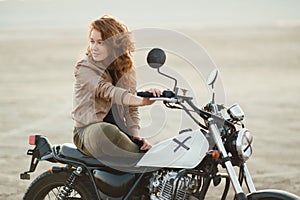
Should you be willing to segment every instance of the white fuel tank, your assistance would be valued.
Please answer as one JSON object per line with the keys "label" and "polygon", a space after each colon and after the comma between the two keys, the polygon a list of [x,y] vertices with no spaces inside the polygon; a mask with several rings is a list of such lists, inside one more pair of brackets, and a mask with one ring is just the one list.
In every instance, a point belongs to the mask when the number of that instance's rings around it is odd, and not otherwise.
{"label": "white fuel tank", "polygon": [[155,145],[147,152],[137,164],[138,167],[159,167],[182,168],[193,168],[197,166],[202,160],[205,156],[209,148],[209,144],[206,138],[200,130],[185,132],[175,137],[170,138]]}

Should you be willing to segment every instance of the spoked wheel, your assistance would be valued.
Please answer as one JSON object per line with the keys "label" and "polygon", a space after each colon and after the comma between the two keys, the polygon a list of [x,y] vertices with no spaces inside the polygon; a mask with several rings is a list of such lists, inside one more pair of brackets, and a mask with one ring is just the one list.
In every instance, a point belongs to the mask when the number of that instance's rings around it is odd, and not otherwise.
{"label": "spoked wheel", "polygon": [[300,198],[296,195],[289,193],[285,191],[277,190],[260,190],[248,195],[248,197],[247,195],[248,200],[300,200]]}
{"label": "spoked wheel", "polygon": [[[49,172],[51,171],[46,171],[35,179],[31,184],[28,189],[24,196],[23,200],[57,200],[60,192],[63,188],[65,183],[72,173],[72,171],[63,171],[53,174]],[[74,200],[79,199],[83,200],[98,199],[91,184],[87,179],[88,178],[78,177],[77,181],[73,185],[73,189],[69,196],[68,200]]]}
{"label": "spoked wheel", "polygon": [[[58,199],[59,195],[59,192],[62,190],[63,186],[58,186],[54,188],[48,192],[44,198],[40,198],[42,199],[47,200],[54,200]],[[79,191],[73,190],[69,196],[69,199],[75,200],[76,199],[82,199],[81,195],[77,192]],[[42,194],[41,196],[43,196]]]}

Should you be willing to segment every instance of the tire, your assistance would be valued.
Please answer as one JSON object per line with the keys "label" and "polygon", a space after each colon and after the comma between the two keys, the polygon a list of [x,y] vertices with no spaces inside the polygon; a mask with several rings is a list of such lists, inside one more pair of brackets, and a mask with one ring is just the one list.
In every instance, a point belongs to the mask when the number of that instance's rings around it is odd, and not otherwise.
{"label": "tire", "polygon": [[248,195],[247,196],[248,200],[300,200],[300,197],[297,196],[288,192],[279,190],[259,190],[261,191],[257,191]]}
{"label": "tire", "polygon": [[[56,200],[58,196],[59,192],[64,186],[65,183],[72,173],[72,171],[63,171],[56,173],[52,174],[49,170],[40,175],[31,183],[24,196],[22,200],[45,200],[43,199],[52,200]],[[93,187],[87,178],[82,177],[78,177],[73,185],[73,190],[70,196],[70,199],[93,200],[97,199],[97,196],[94,191]]]}
{"label": "tire", "polygon": [[300,200],[298,199],[293,199],[287,198],[277,197],[279,198],[275,197],[265,197],[261,198],[255,198],[255,200]]}
{"label": "tire", "polygon": [[267,197],[263,197],[265,198],[259,198],[255,200],[286,200],[281,198]]}

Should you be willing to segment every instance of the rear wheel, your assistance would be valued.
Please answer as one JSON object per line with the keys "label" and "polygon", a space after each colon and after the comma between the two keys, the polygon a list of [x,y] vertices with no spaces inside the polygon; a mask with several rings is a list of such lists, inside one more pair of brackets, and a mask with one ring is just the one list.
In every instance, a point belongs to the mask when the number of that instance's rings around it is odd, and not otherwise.
{"label": "rear wheel", "polygon": [[[49,172],[51,171],[46,171],[39,176],[32,182],[24,196],[23,200],[57,200],[59,193],[63,188],[65,183],[72,173],[72,171],[63,171],[53,174]],[[78,177],[73,185],[73,190],[68,199],[78,199],[85,200],[98,199],[94,191],[93,187],[87,178]]]}

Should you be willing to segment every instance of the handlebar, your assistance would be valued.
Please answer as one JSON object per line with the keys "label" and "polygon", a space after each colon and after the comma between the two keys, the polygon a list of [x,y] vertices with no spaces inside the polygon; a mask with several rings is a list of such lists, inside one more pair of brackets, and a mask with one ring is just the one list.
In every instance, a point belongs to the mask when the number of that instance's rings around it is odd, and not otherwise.
{"label": "handlebar", "polygon": [[154,97],[152,93],[150,92],[145,91],[143,92],[137,92],[137,96],[149,98],[163,98],[163,97],[167,98],[171,98],[175,96],[175,93],[173,91],[169,90],[164,90],[166,91],[163,91],[161,96],[159,97]]}
{"label": "handlebar", "polygon": [[170,103],[177,103],[178,99],[177,98],[173,98],[175,97],[175,93],[174,92],[169,90],[164,90],[166,91],[163,91],[161,95],[158,97],[154,97],[152,93],[150,92],[137,92],[137,95],[141,97],[145,97],[151,99],[149,100],[158,101],[162,101]]}
{"label": "handlebar", "polygon": [[[143,97],[150,98],[150,100],[159,101],[164,101],[164,103],[173,103],[180,104],[181,106],[182,107],[171,106],[167,104],[166,105],[168,106],[166,107],[183,109],[188,115],[192,117],[192,118],[197,124],[203,128],[207,129],[207,127],[203,125],[190,114],[190,112],[196,112],[199,116],[205,120],[207,120],[212,117],[220,124],[224,123],[229,126],[234,127],[233,124],[226,120],[222,117],[206,111],[195,106],[192,101],[192,97],[181,96],[177,96],[174,92],[169,90],[165,90],[160,97],[154,97],[152,93],[150,92],[137,92],[137,96]],[[193,109],[191,110],[187,109],[182,103],[185,102]]]}

